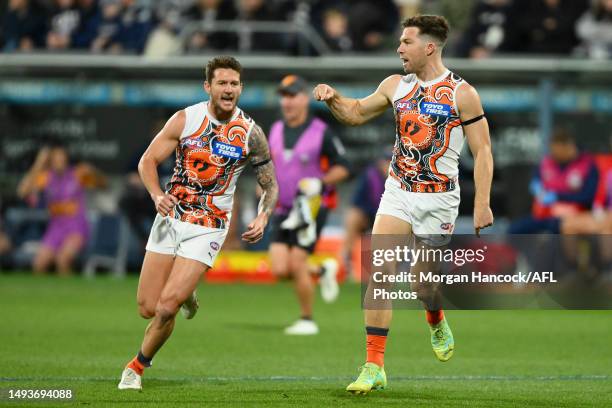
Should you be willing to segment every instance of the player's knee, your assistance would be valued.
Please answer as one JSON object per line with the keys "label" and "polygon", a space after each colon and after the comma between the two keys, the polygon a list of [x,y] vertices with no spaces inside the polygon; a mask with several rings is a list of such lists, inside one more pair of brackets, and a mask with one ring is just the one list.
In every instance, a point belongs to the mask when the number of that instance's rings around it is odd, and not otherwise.
{"label": "player's knee", "polygon": [[139,314],[142,318],[147,319],[149,319],[155,316],[155,306],[150,303],[151,302],[142,301],[138,301],[138,308]]}
{"label": "player's knee", "polygon": [[35,273],[41,273],[46,272],[47,267],[45,263],[41,261],[37,260],[36,260],[32,263],[32,267]]}
{"label": "player's knee", "polygon": [[307,258],[303,258],[299,256],[295,256],[290,258],[289,263],[289,268],[292,274],[296,274],[308,268]]}
{"label": "player's knee", "polygon": [[71,269],[72,264],[72,260],[70,259],[62,258],[58,258],[56,262],[56,266],[58,271],[66,271]]}
{"label": "player's knee", "polygon": [[162,324],[164,324],[172,320],[176,315],[179,309],[180,305],[173,299],[163,299],[165,300],[160,300],[157,304],[155,311],[155,316],[159,318]]}
{"label": "player's knee", "polygon": [[289,279],[291,275],[288,262],[284,263],[274,262],[271,266],[271,271],[274,276],[280,279]]}
{"label": "player's knee", "polygon": [[159,305],[157,309],[156,307],[156,312],[155,316],[159,319],[159,321],[162,326],[166,324],[171,321],[173,320],[176,315],[178,309],[174,309],[170,307],[163,307],[165,306],[159,307]]}

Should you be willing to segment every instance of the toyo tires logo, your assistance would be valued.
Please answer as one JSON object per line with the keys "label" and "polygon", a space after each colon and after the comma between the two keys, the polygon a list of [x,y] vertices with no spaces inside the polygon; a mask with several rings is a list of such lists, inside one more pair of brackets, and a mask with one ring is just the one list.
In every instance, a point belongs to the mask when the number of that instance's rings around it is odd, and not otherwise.
{"label": "toyo tires logo", "polygon": [[420,113],[423,114],[438,116],[449,117],[451,113],[451,109],[450,105],[438,103],[428,102],[422,102],[420,106]]}
{"label": "toyo tires logo", "polygon": [[242,155],[242,149],[240,146],[236,146],[229,144],[216,141],[213,145],[213,154],[234,159],[240,159]]}

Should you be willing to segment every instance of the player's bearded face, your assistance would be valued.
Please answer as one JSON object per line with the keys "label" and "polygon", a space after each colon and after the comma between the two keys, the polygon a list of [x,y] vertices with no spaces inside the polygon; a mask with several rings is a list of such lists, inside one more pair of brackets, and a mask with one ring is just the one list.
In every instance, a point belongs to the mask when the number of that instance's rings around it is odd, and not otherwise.
{"label": "player's bearded face", "polygon": [[419,35],[419,29],[415,27],[408,27],[404,29],[400,38],[400,44],[397,51],[402,62],[405,73],[414,73],[419,70],[425,65],[427,54],[426,43]]}
{"label": "player's bearded face", "polygon": [[232,112],[235,109],[242,91],[242,84],[240,80],[240,74],[235,70],[227,68],[219,68],[214,71],[214,75],[211,82],[205,82],[205,91],[210,94],[210,99],[216,111]]}

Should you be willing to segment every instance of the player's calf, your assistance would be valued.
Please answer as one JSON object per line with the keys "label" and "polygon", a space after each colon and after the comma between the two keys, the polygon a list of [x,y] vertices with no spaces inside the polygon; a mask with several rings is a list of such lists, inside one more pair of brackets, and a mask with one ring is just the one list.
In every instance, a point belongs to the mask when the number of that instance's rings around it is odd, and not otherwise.
{"label": "player's calf", "polygon": [[411,289],[416,293],[417,299],[422,302],[426,310],[439,310],[442,308],[441,303],[441,295],[438,284],[420,282],[416,282],[411,285]]}

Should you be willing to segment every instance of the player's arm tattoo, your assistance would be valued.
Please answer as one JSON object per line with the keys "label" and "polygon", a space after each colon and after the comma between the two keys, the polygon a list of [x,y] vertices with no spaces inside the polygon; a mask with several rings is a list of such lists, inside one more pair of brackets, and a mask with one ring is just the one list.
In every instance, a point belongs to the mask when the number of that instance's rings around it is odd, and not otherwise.
{"label": "player's arm tattoo", "polygon": [[257,181],[263,190],[263,194],[258,205],[258,213],[265,212],[268,217],[271,215],[278,198],[279,190],[277,182],[273,163],[271,160],[268,143],[265,135],[261,127],[255,125],[251,133],[248,141],[250,161],[253,165]]}

